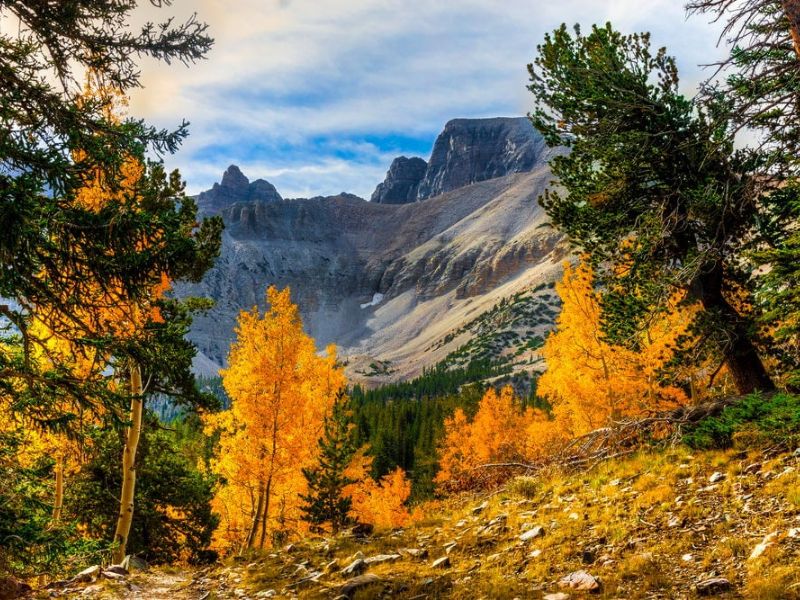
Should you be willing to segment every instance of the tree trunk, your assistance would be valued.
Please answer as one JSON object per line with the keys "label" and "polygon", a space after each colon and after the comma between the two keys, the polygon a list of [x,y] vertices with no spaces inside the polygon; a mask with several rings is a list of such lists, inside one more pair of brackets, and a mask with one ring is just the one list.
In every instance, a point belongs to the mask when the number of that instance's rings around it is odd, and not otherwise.
{"label": "tree trunk", "polygon": [[270,507],[270,501],[272,482],[273,474],[271,472],[267,482],[265,493],[264,511],[262,516],[260,544],[258,548],[263,549],[266,541],[266,530]]}
{"label": "tree trunk", "polygon": [[757,391],[770,391],[775,387],[762,362],[755,347],[750,338],[746,321],[724,297],[722,291],[722,277],[721,268],[716,268],[700,279],[700,299],[705,310],[719,318],[729,338],[729,342],[724,350],[724,359],[739,394],[744,395]]}
{"label": "tree trunk", "polygon": [[63,509],[64,487],[64,479],[65,459],[63,455],[58,455],[56,458],[55,471],[55,494],[53,511],[52,516],[52,520],[56,522],[60,521]]}
{"label": "tree trunk", "polygon": [[796,53],[800,58],[800,0],[782,0],[783,9],[789,22],[790,31]]}
{"label": "tree trunk", "polygon": [[256,533],[258,530],[264,499],[263,488],[260,488],[258,498],[254,512],[252,524],[248,532],[245,542],[242,547],[242,551],[252,548],[254,543]]}
{"label": "tree trunk", "polygon": [[143,409],[141,369],[138,365],[132,365],[130,375],[130,392],[132,396],[130,414],[131,425],[126,432],[126,441],[123,453],[122,464],[122,484],[120,508],[114,540],[118,544],[113,555],[113,561],[117,564],[121,563],[125,556],[127,543],[131,527],[134,509],[134,498],[136,474],[136,468],[135,459],[141,432]]}

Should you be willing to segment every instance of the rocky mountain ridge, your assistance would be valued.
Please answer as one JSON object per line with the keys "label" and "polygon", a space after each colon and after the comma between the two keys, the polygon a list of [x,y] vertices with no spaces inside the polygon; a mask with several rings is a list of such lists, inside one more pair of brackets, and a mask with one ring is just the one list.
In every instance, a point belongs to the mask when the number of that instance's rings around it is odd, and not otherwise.
{"label": "rocky mountain ridge", "polygon": [[[201,352],[196,368],[202,373],[212,372],[224,364],[238,311],[263,304],[266,286],[291,287],[293,299],[299,305],[308,331],[322,345],[335,342],[350,362],[351,376],[364,371],[359,366],[377,359],[391,363],[393,378],[411,376],[439,361],[470,340],[463,326],[505,298],[555,278],[560,267],[559,235],[546,227],[546,218],[536,199],[551,182],[544,142],[525,119],[461,120],[450,121],[434,145],[434,151],[419,182],[403,173],[420,174],[422,159],[398,159],[377,193],[382,201],[369,202],[352,195],[286,200],[263,179],[251,183],[235,165],[228,168],[220,183],[198,197],[198,204],[204,214],[221,214],[226,224],[221,257],[200,285],[180,285],[179,294],[208,295],[216,300],[215,308],[197,319],[191,335]],[[417,186],[417,202],[405,201]]]}
{"label": "rocky mountain ridge", "polygon": [[515,173],[527,172],[544,163],[553,154],[542,138],[534,130],[528,119],[499,117],[490,119],[456,119],[448,122],[436,141],[429,162],[419,158],[398,157],[391,165],[384,182],[378,185],[370,200],[377,203],[399,204],[424,200],[475,183]]}

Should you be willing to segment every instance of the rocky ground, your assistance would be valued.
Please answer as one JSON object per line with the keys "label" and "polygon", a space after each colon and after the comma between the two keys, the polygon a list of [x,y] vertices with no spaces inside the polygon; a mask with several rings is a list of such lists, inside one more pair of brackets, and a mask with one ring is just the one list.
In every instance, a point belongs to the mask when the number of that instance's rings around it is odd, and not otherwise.
{"label": "rocky ground", "polygon": [[270,598],[471,598],[542,598],[553,600],[590,597],[627,599],[644,598],[682,599],[700,597],[774,599],[800,598],[800,452],[691,452],[683,447],[603,463],[584,473],[565,475],[554,471],[537,477],[519,477],[495,493],[454,500],[430,507],[427,519],[407,528],[361,538],[351,535],[303,540],[276,551],[199,570],[155,570],[108,578],[104,574],[63,590],[40,590],[38,596],[175,599]]}

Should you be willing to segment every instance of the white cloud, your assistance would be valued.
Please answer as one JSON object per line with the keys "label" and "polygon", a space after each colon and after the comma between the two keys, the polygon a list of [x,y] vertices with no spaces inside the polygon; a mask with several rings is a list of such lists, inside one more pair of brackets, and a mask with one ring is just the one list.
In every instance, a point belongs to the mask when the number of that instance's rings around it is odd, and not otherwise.
{"label": "white cloud", "polygon": [[450,118],[525,114],[534,100],[526,90],[526,67],[544,33],[564,22],[588,24],[610,20],[621,30],[652,30],[654,44],[667,46],[678,58],[689,94],[705,74],[696,66],[717,57],[715,29],[698,16],[687,21],[680,0],[562,0],[556,3],[527,0],[290,0],[177,0],[166,10],[149,9],[141,18],[163,19],[165,11],[183,18],[196,11],[217,41],[208,58],[189,69],[143,62],[143,89],[134,93],[130,111],[167,127],[185,118],[192,122],[191,135],[183,150],[168,162],[181,168],[192,192],[210,187],[229,163],[238,163],[250,178],[268,177],[285,196],[331,194],[347,190],[367,196],[382,177],[395,151],[421,150]]}

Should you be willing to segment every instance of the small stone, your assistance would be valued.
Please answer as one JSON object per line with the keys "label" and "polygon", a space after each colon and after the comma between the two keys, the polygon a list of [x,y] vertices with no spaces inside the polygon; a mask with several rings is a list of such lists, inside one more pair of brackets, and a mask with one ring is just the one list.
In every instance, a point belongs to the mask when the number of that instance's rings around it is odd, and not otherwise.
{"label": "small stone", "polygon": [[800,528],[792,528],[788,530],[787,535],[790,538],[796,538],[800,537]]}
{"label": "small stone", "polygon": [[542,554],[542,550],[540,549],[536,549],[531,552],[530,552],[529,556],[532,558],[536,558]]}
{"label": "small stone", "polygon": [[449,555],[457,546],[457,542],[454,541],[447,544],[443,547],[445,552],[445,553]]}
{"label": "small stone", "polygon": [[489,505],[489,501],[484,501],[483,503],[473,508],[472,513],[473,515],[477,515],[482,513],[483,512],[487,509]]}
{"label": "small stone", "polygon": [[725,474],[721,472],[714,472],[709,478],[709,483],[712,484],[718,483],[726,478]]}
{"label": "small stone", "polygon": [[402,555],[398,554],[382,554],[373,556],[364,559],[365,564],[370,565],[374,564],[378,564],[386,562],[392,562],[400,559]]}
{"label": "small stone", "polygon": [[128,571],[120,565],[111,565],[102,570],[105,574],[109,572],[114,573],[121,575],[129,575]]}
{"label": "small stone", "polygon": [[689,553],[685,553],[687,554],[682,555],[681,560],[684,562],[692,562],[694,559],[693,555]]}
{"label": "small stone", "polygon": [[569,519],[574,520],[576,520],[580,519],[580,516],[578,515],[579,514],[574,512],[569,515]]}
{"label": "small stone", "polygon": [[87,587],[84,589],[81,595],[86,596],[91,596],[99,593],[103,590],[103,586],[95,584]]}
{"label": "small stone", "polygon": [[283,548],[283,551],[287,553],[291,553],[295,551],[296,550],[296,546],[295,545],[290,543]]}
{"label": "small stone", "polygon": [[114,581],[124,581],[125,577],[121,574],[106,570],[102,572],[102,576],[106,579]]}
{"label": "small stone", "polygon": [[367,565],[363,558],[357,558],[341,571],[342,575],[349,577],[350,576],[357,575],[361,573],[366,569]]}
{"label": "small stone", "polygon": [[526,542],[535,538],[542,537],[544,534],[544,528],[541,526],[534,526],[534,527],[524,532],[519,536],[519,541]]}
{"label": "small stone", "polygon": [[86,582],[90,582],[99,577],[102,571],[101,567],[98,565],[94,565],[87,568],[77,574],[71,581],[73,583]]}
{"label": "small stone", "polygon": [[451,566],[451,562],[449,556],[444,556],[435,560],[431,565],[432,568],[448,568]]}
{"label": "small stone", "polygon": [[587,572],[582,570],[578,570],[562,578],[559,582],[559,586],[579,591],[595,591],[600,589],[600,582],[593,576]]}
{"label": "small stone", "polygon": [[141,571],[147,571],[149,568],[149,564],[145,560],[134,555],[126,555],[121,564],[121,566],[129,572],[136,570]]}
{"label": "small stone", "polygon": [[719,594],[727,591],[731,589],[731,585],[728,579],[720,577],[713,577],[701,581],[696,584],[696,590],[699,595],[707,596]]}
{"label": "small stone", "polygon": [[548,594],[543,597],[543,600],[569,600],[570,596],[568,594],[561,592],[556,593]]}
{"label": "small stone", "polygon": [[372,573],[356,576],[344,583],[340,590],[341,594],[349,598],[353,596],[355,592],[363,588],[380,582],[382,580],[378,576]]}

